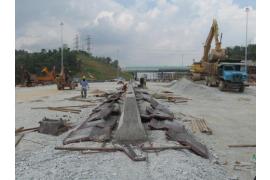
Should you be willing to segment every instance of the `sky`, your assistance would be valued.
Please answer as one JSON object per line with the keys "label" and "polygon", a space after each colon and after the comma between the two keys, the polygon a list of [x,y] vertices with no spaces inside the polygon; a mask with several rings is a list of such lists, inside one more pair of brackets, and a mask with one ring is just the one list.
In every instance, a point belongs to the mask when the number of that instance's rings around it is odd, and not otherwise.
{"label": "sky", "polygon": [[78,33],[80,40],[80,48],[86,48],[86,39],[89,34],[91,38],[91,53],[95,56],[108,56],[119,60],[122,67],[131,66],[174,66],[187,65],[191,64],[193,60],[198,61],[202,58],[203,46],[209,32],[213,19],[216,18],[219,26],[219,33],[222,33],[222,47],[238,45],[245,45],[246,13],[244,8],[249,7],[248,20],[248,43],[256,43],[256,0],[56,0],[16,0],[15,10],[16,40],[15,45],[17,49],[23,49],[32,52],[48,49],[59,48],[61,45],[60,37],[61,32],[60,27],[60,22],[64,22],[63,31],[63,37],[64,41],[72,50],[75,46],[75,37]]}

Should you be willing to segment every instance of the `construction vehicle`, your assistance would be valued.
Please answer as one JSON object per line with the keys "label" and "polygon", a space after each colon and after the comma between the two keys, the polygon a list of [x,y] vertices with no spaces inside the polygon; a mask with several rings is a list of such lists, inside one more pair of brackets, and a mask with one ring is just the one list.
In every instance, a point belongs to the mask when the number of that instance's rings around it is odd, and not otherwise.
{"label": "construction vehicle", "polygon": [[36,77],[37,83],[42,84],[49,84],[54,82],[56,77],[55,70],[55,65],[52,70],[53,71],[49,71],[47,67],[44,67],[41,72],[45,75],[41,76],[38,76]]}
{"label": "construction vehicle", "polygon": [[20,67],[21,73],[21,78],[20,76],[21,81],[20,85],[29,87],[34,86],[39,84],[43,84],[42,85],[54,83],[55,79],[55,67],[53,67],[53,69],[50,73],[47,67],[44,67],[41,72],[45,75],[41,76],[36,75],[38,74],[33,74],[28,71],[22,66]]}
{"label": "construction vehicle", "polygon": [[[201,61],[205,78],[206,85],[211,86],[218,86],[221,91],[228,89],[237,89],[241,92],[243,92],[246,85],[244,82],[247,80],[247,74],[245,70],[244,65],[240,60],[231,60],[226,57],[225,50],[221,48],[221,44],[222,34],[220,40],[219,38],[217,21],[214,19],[208,36],[204,48],[204,52],[203,57]],[[211,47],[211,43],[214,36],[215,38],[215,48],[211,50],[210,55],[209,52]]]}
{"label": "construction vehicle", "polygon": [[205,77],[206,85],[211,86],[218,86],[221,91],[228,89],[233,90],[231,89],[235,89],[240,92],[244,92],[244,90],[245,86],[249,86],[244,82],[247,80],[247,74],[245,70],[245,64],[240,62],[240,60],[220,60],[220,61],[213,63],[207,63],[205,64],[205,68],[207,71],[207,73]]}
{"label": "construction vehicle", "polygon": [[193,63],[190,70],[192,76],[192,80],[194,81],[203,80],[204,78],[204,69],[201,62],[193,62]]}
{"label": "construction vehicle", "polygon": [[20,68],[20,86],[23,86],[30,87],[34,85],[36,80],[35,76],[33,76],[30,72],[25,69],[23,65],[21,65]]}
{"label": "construction vehicle", "polygon": [[56,76],[56,80],[55,80],[57,85],[57,89],[60,90],[64,90],[67,86],[70,89],[75,89],[75,88],[77,85],[78,84],[73,81],[69,71],[63,67],[61,69],[61,73],[57,75]]}
{"label": "construction vehicle", "polygon": [[[219,41],[218,35],[219,37],[218,30],[218,25],[216,20],[214,19],[207,38],[205,42],[203,56],[200,62],[194,62],[191,67],[192,79],[192,80],[196,81],[197,80],[201,80],[205,79],[205,76],[206,74],[204,66],[206,62],[214,62],[218,59],[225,59],[225,49],[222,49],[221,46],[222,33]],[[211,49],[210,55],[209,53],[211,46],[211,44],[214,37],[215,39],[215,49]]]}

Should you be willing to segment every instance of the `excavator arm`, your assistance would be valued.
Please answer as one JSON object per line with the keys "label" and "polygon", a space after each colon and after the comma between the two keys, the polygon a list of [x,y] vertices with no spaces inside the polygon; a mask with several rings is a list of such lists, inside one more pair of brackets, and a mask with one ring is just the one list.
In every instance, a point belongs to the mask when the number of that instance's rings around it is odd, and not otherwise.
{"label": "excavator arm", "polygon": [[210,31],[207,38],[205,42],[204,49],[203,58],[202,56],[202,61],[203,61],[207,62],[208,60],[208,56],[211,46],[211,44],[214,37],[215,39],[215,49],[218,53],[219,52],[222,50],[221,47],[221,41],[219,40],[218,25],[216,19],[213,19],[212,27],[211,25]]}

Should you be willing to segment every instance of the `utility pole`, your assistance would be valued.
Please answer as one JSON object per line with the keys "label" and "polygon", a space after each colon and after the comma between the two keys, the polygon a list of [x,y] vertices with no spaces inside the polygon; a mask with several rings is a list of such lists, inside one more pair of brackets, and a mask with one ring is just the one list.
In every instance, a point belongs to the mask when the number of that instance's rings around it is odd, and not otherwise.
{"label": "utility pole", "polygon": [[63,59],[63,27],[64,23],[62,22],[60,23],[61,31],[61,72],[62,76],[64,72]]}
{"label": "utility pole", "polygon": [[248,44],[247,46],[248,31],[248,16],[249,8],[248,7],[245,9],[246,13],[246,40],[245,55],[245,70],[247,73],[247,48]]}

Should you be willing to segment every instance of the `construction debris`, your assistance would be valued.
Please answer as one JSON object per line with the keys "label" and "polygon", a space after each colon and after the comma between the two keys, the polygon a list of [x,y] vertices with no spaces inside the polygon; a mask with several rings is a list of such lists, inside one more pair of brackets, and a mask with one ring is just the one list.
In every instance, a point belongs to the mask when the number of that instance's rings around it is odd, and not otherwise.
{"label": "construction debris", "polygon": [[212,134],[212,130],[208,127],[204,119],[193,119],[192,121],[191,119],[191,124],[193,133],[196,133],[198,129],[201,133],[204,133],[210,135]]}
{"label": "construction debris", "polygon": [[235,148],[248,147],[256,147],[256,145],[254,144],[241,144],[237,145],[228,145],[229,148]]}
{"label": "construction debris", "polygon": [[[78,114],[82,111],[80,109],[90,107],[90,106],[94,106],[97,104],[89,104],[85,105],[71,106],[66,106],[50,107],[35,107],[30,109],[46,109],[54,111],[68,112]],[[73,107],[74,108],[81,108],[79,109],[70,109]]]}
{"label": "construction debris", "polygon": [[[123,148],[120,146],[110,148],[108,147],[76,147],[72,146],[72,147],[61,146],[57,146],[56,148],[55,146],[55,150],[61,150],[78,151],[91,151],[106,152],[110,152],[123,151]],[[171,149],[177,150],[186,149],[190,149],[190,147],[188,146],[169,146],[153,147],[154,146],[146,147],[144,146],[140,148],[142,151],[146,151],[148,152],[153,150],[157,150],[159,151]]]}
{"label": "construction debris", "polygon": [[15,138],[15,147],[16,147],[24,136],[24,134],[18,134],[20,135],[16,135]]}
{"label": "construction debris", "polygon": [[19,133],[23,128],[24,130],[24,127],[19,127],[21,128],[15,129],[15,134]]}
{"label": "construction debris", "polygon": [[103,101],[101,100],[105,100],[102,98],[93,100],[82,98],[81,99],[81,95],[77,95],[79,96],[70,97],[72,98],[67,98],[66,100],[74,101],[87,102],[93,103]]}
{"label": "construction debris", "polygon": [[84,105],[70,106],[64,106],[50,107],[33,107],[30,109],[41,109],[56,108],[66,108],[75,107],[82,108],[86,108],[90,106],[96,106],[96,104],[84,104]]}
{"label": "construction debris", "polygon": [[[121,90],[108,96],[104,102],[92,110],[92,112],[86,120],[71,132],[68,135],[63,141],[64,145],[83,141],[110,142],[118,144],[116,149],[102,147],[96,148],[68,148],[68,150],[77,150],[84,151],[82,150],[103,151],[121,151],[123,152],[134,161],[139,161],[146,160],[146,158],[141,151],[153,151],[158,150],[152,147],[147,149],[143,148],[143,143],[148,140],[145,130],[166,130],[165,134],[169,140],[175,141],[179,143],[184,147],[205,158],[209,157],[208,151],[206,147],[195,139],[185,128],[185,127],[174,120],[174,114],[168,109],[159,103],[149,95],[149,93],[144,90],[137,88],[133,88],[131,83],[128,88],[127,92]],[[115,127],[118,122],[118,128]],[[56,149],[65,149],[65,147]],[[121,114],[121,109],[123,109]]]}
{"label": "construction debris", "polygon": [[68,134],[68,136],[63,140],[63,144],[67,144],[72,143],[84,141],[93,141],[102,142],[109,141],[111,138],[111,134],[112,130],[115,126],[120,117],[120,114],[116,112],[116,108],[114,104],[119,102],[121,97],[124,92],[125,91],[121,91],[114,94],[108,96],[106,100],[97,107],[92,110],[92,112],[87,119],[74,130]]}
{"label": "construction debris", "polygon": [[235,161],[235,165],[234,163],[233,168],[235,170],[248,170],[253,169],[257,166],[255,165],[257,164],[248,162],[243,162]]}
{"label": "construction debris", "polygon": [[38,122],[40,123],[40,126],[38,130],[40,133],[53,135],[56,136],[61,134],[69,129],[71,127],[67,124],[67,120],[59,119],[49,119],[45,117],[44,117],[42,121]]}
{"label": "construction debris", "polygon": [[159,94],[157,93],[153,94],[153,97],[157,99],[165,99],[168,101],[166,102],[181,103],[188,102],[188,100],[192,100],[192,99],[179,96],[173,96],[172,92],[168,91],[163,91],[163,94]]}
{"label": "construction debris", "polygon": [[93,96],[98,97],[105,97],[109,95],[110,94],[104,91],[98,90],[100,89],[96,89],[90,92]]}
{"label": "construction debris", "polygon": [[162,91],[162,93],[168,93],[169,94],[174,92],[171,91]]}
{"label": "construction debris", "polygon": [[202,144],[193,138],[191,134],[188,133],[188,132],[183,125],[180,124],[175,121],[169,121],[167,120],[163,121],[159,121],[155,119],[152,119],[148,126],[153,129],[156,130],[165,130],[166,132],[167,137],[171,140],[176,141],[183,145],[188,146],[190,146],[190,149],[197,154],[203,157],[208,158],[209,156],[207,148]]}
{"label": "construction debris", "polygon": [[39,127],[29,128],[24,129],[24,127],[22,127],[15,130],[16,135],[18,133],[19,133],[27,131],[38,131]]}

